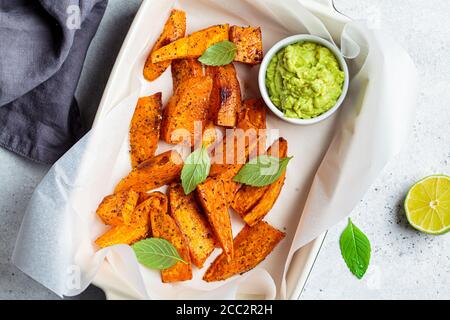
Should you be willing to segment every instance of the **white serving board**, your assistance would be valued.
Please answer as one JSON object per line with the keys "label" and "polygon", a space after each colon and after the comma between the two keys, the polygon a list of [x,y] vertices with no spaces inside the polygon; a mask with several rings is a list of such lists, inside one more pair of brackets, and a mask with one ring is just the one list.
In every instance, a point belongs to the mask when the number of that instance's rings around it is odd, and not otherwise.
{"label": "white serving board", "polygon": [[[129,68],[130,62],[139,49],[136,45],[136,35],[146,30],[142,27],[147,24],[146,18],[151,10],[153,10],[153,0],[144,0],[135,18],[125,39],[112,71],[106,87],[94,121],[94,127],[123,97],[127,96],[127,86],[124,80],[129,72]],[[296,253],[293,258],[287,276],[287,290],[289,299],[298,299],[305,284],[325,237],[326,232],[305,246]],[[107,261],[105,261],[95,278],[93,284],[103,289],[108,299],[130,299],[137,298],[137,294],[123,281],[119,275],[115,273]],[[339,43],[339,36],[344,24],[350,20],[336,11],[331,0],[298,0],[328,26],[332,26],[329,30],[336,42]],[[241,298],[246,299],[259,298],[255,296],[242,296]]]}

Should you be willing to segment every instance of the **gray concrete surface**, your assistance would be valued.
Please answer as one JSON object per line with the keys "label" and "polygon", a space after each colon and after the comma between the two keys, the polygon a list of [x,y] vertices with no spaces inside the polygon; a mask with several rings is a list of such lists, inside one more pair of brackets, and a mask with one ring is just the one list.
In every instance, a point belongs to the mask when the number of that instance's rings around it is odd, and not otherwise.
{"label": "gray concrete surface", "polygon": [[[390,164],[352,214],[352,219],[370,238],[373,249],[372,261],[367,274],[363,280],[358,280],[349,273],[341,259],[338,243],[339,235],[345,226],[344,222],[330,230],[301,297],[305,299],[379,299],[421,298],[450,299],[450,234],[434,237],[419,233],[408,227],[401,205],[408,188],[417,180],[424,176],[435,173],[450,173],[450,54],[450,2],[446,0],[425,1],[421,0],[335,0],[336,7],[345,14],[358,19],[368,19],[370,23],[381,25],[397,38],[410,53],[418,68],[422,83],[416,120],[412,133],[403,153]],[[25,208],[33,190],[49,167],[32,163],[0,148],[0,265],[0,299],[58,299],[58,297],[22,273],[10,264],[10,257]],[[109,6],[88,54],[77,95],[85,123],[91,123],[116,56],[141,0],[109,0]],[[105,296],[96,287],[90,287],[87,291],[74,299],[101,299]]]}
{"label": "gray concrete surface", "polygon": [[384,172],[351,215],[353,222],[365,232],[371,241],[373,252],[371,264],[363,280],[358,280],[348,272],[340,254],[338,241],[340,234],[346,225],[346,221],[330,230],[302,295],[304,299],[450,299],[450,234],[439,236],[431,236],[414,231],[407,223],[402,206],[404,198],[411,185],[424,176],[439,173],[450,174],[450,55],[450,2],[446,0],[425,1],[421,0],[357,0],[335,0],[336,7],[342,12],[356,19],[368,19],[370,23],[383,26],[408,50],[418,69],[421,84],[414,128],[402,154],[385,168]]}
{"label": "gray concrete surface", "polygon": [[[20,225],[25,209],[33,190],[50,167],[27,161],[5,150],[0,148],[0,187],[2,191],[0,195],[0,299],[58,299],[60,298],[24,274],[10,263],[10,259]],[[104,17],[89,50],[76,94],[82,113],[82,117],[87,124],[91,124],[114,62],[134,16],[140,5],[141,0],[110,0]],[[72,299],[103,299],[105,294],[99,289],[92,286],[81,295]]]}

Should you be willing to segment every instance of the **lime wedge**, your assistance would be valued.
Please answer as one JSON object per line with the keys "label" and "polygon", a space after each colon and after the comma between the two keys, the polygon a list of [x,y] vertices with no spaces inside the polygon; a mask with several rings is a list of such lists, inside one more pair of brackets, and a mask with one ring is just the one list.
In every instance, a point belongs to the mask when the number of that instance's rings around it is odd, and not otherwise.
{"label": "lime wedge", "polygon": [[413,227],[420,231],[431,234],[442,234],[450,230],[450,177],[445,175],[434,175],[425,178],[416,183],[409,191],[406,197],[404,205],[408,221]]}

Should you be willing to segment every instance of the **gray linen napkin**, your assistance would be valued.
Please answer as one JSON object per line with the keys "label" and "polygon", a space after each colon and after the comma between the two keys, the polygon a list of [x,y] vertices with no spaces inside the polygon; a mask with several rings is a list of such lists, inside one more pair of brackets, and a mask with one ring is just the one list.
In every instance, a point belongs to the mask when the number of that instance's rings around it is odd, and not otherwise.
{"label": "gray linen napkin", "polygon": [[46,163],[53,163],[73,145],[86,131],[81,122],[80,115],[74,96],[87,50],[106,9],[107,0],[0,0],[0,146],[35,161]]}

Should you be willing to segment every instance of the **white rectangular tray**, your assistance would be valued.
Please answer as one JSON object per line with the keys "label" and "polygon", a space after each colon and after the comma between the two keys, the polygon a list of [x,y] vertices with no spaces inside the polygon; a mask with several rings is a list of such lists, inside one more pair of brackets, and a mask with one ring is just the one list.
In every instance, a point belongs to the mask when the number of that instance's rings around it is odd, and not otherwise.
{"label": "white rectangular tray", "polygon": [[[115,63],[106,87],[94,121],[94,126],[121,100],[127,95],[127,87],[123,80],[129,66],[129,59],[139,50],[134,47],[135,41],[133,41],[137,34],[143,30],[142,26],[146,17],[152,8],[152,0],[144,0],[135,18],[125,39]],[[299,298],[325,237],[326,232],[299,250],[293,257],[287,276],[287,288],[288,298],[295,300]],[[93,284],[103,289],[106,295],[107,299],[131,299],[136,298],[136,295],[122,279],[112,270],[107,261],[105,261],[95,278]],[[334,25],[331,34],[338,44],[339,42],[339,35],[344,25],[349,19],[336,11],[331,0],[298,0],[327,25]],[[243,299],[259,298],[257,297],[243,296]]]}

